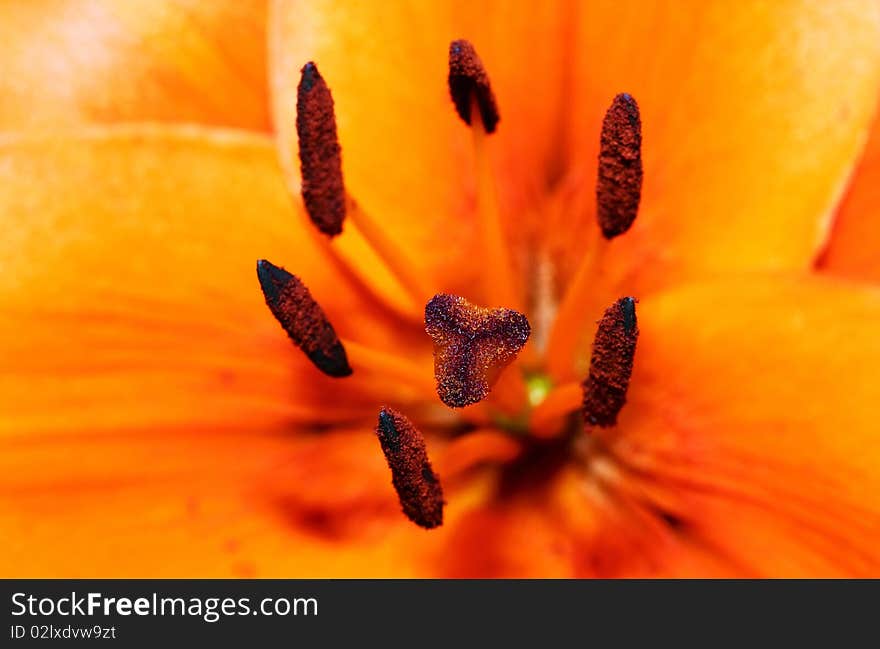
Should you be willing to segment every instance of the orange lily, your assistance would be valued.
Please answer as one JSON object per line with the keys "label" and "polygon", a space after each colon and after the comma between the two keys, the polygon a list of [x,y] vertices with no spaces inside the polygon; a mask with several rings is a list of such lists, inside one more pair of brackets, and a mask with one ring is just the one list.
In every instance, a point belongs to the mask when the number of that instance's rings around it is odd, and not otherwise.
{"label": "orange lily", "polygon": [[[224,20],[237,2],[181,10],[174,4],[135,19],[40,20],[42,7],[16,8],[9,48],[11,99],[0,111],[0,213],[3,219],[0,339],[0,513],[6,576],[826,576],[880,574],[880,443],[872,410],[880,398],[880,294],[876,287],[819,275],[811,267],[827,241],[833,209],[865,143],[880,87],[880,8],[872,1],[823,6],[808,2],[659,4],[438,3],[383,6],[278,1],[268,10],[269,91],[260,91],[260,50]],[[463,295],[476,304],[516,307],[529,315],[533,337],[484,402],[454,411],[439,402],[433,380],[431,341],[412,313],[441,291]],[[315,59],[333,91],[350,208],[343,234],[329,243],[311,227],[301,203],[294,123],[299,68]],[[602,113],[620,90],[638,97],[644,128],[644,188],[639,215],[630,232],[602,245],[595,230],[594,179]],[[639,297],[639,339],[627,399],[616,426],[572,435],[566,421],[578,409],[597,317],[623,294]],[[346,345],[354,375],[336,380],[320,375],[271,319],[254,276],[253,262],[264,257],[286,266],[304,280]],[[426,532],[404,518],[373,428],[384,404],[403,412],[423,431],[447,501],[443,526]],[[497,132],[487,139],[456,117],[445,86],[447,44],[459,36],[474,42],[489,72],[502,116]],[[155,46],[134,70],[131,51],[144,40]],[[79,59],[64,58],[84,34],[91,45]],[[36,57],[37,30],[51,28]]]}

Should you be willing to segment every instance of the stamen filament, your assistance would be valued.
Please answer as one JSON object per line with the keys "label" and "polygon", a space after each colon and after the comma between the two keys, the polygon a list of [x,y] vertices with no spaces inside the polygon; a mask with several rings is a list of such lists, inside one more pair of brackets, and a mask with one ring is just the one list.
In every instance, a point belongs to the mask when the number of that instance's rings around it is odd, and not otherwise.
{"label": "stamen filament", "polygon": [[595,288],[589,284],[601,271],[601,263],[607,249],[607,242],[626,233],[637,217],[642,188],[641,123],[638,105],[631,95],[622,92],[616,96],[606,113],[602,125],[596,191],[596,215],[602,238],[597,237],[574,276],[557,314],[557,321],[548,346],[547,359],[549,374],[562,381],[571,378],[579,343],[583,338],[584,325],[596,315],[593,309],[596,303]]}
{"label": "stamen filament", "polygon": [[558,309],[555,322],[549,338],[546,355],[546,371],[558,382],[568,381],[576,376],[575,358],[579,345],[588,333],[586,325],[594,321],[599,313],[594,313],[592,307],[596,302],[596,286],[604,258],[610,242],[597,235],[589,246],[581,263],[571,280]]}
{"label": "stamen filament", "polygon": [[456,476],[488,464],[502,464],[510,462],[517,458],[523,451],[522,441],[493,428],[485,428],[473,431],[463,436],[454,439],[446,446],[438,459],[438,466],[444,476]]}
{"label": "stamen filament", "polygon": [[351,366],[356,370],[363,370],[383,377],[383,380],[391,380],[415,389],[427,395],[433,394],[435,388],[432,373],[432,367],[430,361],[423,365],[408,360],[400,355],[392,354],[343,338],[342,341],[347,352]]}
{"label": "stamen filament", "polygon": [[501,224],[499,205],[486,136],[496,131],[500,119],[498,108],[487,72],[472,43],[463,39],[450,42],[448,83],[451,98],[458,114],[471,129],[475,158],[475,176],[477,184],[477,203],[482,249],[486,257],[484,277],[486,281],[486,296],[490,301],[508,305],[513,308],[522,308],[513,278],[513,270]]}
{"label": "stamen filament", "polygon": [[313,62],[309,62],[303,68],[297,96],[297,127],[302,183],[301,193],[306,210],[315,227],[332,239],[342,233],[345,219],[348,215],[369,244],[412,299],[412,312],[415,316],[431,293],[419,280],[420,275],[404,252],[388,239],[383,229],[360,208],[346,191],[342,173],[341,148],[338,141],[332,93]]}
{"label": "stamen filament", "polygon": [[[502,230],[496,183],[491,165],[487,134],[481,119],[472,119],[471,128],[475,158],[475,170],[477,185],[477,205],[483,251],[485,255],[484,274],[486,293],[494,303],[509,305],[513,308],[521,308],[519,294],[514,284],[514,274],[507,244]],[[473,98],[471,111],[474,116],[479,115],[479,107]]]}
{"label": "stamen filament", "polygon": [[422,279],[422,274],[415,266],[405,250],[389,239],[382,227],[353,200],[349,196],[348,203],[348,216],[357,229],[378,256],[405,290],[412,301],[412,306],[414,317],[419,317],[424,304],[433,292]]}
{"label": "stamen filament", "polygon": [[414,304],[408,292],[405,304],[396,304],[374,288],[369,278],[365,276],[366,269],[360,269],[352,265],[341,255],[339,250],[328,237],[324,236],[317,228],[306,228],[312,244],[320,250],[322,254],[332,265],[364,299],[365,304],[374,305],[383,317],[387,317],[393,320],[395,324],[403,323],[407,325],[421,321],[422,315],[422,303]]}
{"label": "stamen filament", "polygon": [[543,438],[556,436],[562,430],[561,423],[564,418],[582,408],[583,392],[581,384],[576,382],[570,382],[558,386],[549,393],[543,402],[532,411],[529,423],[529,430],[534,436]]}

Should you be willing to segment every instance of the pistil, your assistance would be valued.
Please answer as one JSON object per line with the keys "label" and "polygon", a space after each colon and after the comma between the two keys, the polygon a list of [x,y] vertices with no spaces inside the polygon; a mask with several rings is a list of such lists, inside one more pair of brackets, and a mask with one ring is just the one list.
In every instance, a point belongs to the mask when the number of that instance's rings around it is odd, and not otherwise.
{"label": "pistil", "polygon": [[434,343],[435,373],[438,397],[448,406],[458,408],[477,403],[486,397],[503,369],[513,361],[528,339],[531,331],[527,318],[519,312],[504,308],[490,309],[477,307],[458,295],[437,294],[425,306],[425,328]]}

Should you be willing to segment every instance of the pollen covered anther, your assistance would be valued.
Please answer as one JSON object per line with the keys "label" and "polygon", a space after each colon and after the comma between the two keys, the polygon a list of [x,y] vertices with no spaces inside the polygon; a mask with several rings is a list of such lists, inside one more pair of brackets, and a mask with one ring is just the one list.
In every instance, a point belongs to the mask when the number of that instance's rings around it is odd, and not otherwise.
{"label": "pollen covered anther", "polygon": [[596,193],[597,197],[597,217],[604,238],[611,239],[625,233],[632,225],[637,215],[640,200],[643,174],[641,154],[641,124],[639,108],[634,98],[625,92],[615,97],[603,120],[601,135]]}
{"label": "pollen covered anther", "polygon": [[427,529],[435,528],[442,524],[444,499],[439,479],[433,470],[428,458],[424,439],[420,431],[401,413],[387,407],[380,410],[376,433],[392,474],[392,483],[398,495],[404,514],[417,525]]}
{"label": "pollen covered anther", "polygon": [[302,69],[300,82],[298,86],[296,126],[298,136],[302,183],[302,197],[309,217],[320,231],[331,237],[341,233],[346,211],[346,202],[341,163],[341,150],[337,136],[333,99],[329,89],[314,63],[309,61]]}
{"label": "pollen covered anther", "polygon": [[258,260],[257,265],[257,273],[267,306],[291,339],[307,356],[318,369],[328,376],[339,378],[352,374],[344,348],[323,310],[302,281],[282,268],[276,266],[265,260]]}
{"label": "pollen covered anther", "polygon": [[626,402],[626,395],[632,371],[638,333],[638,329],[635,305],[637,301],[631,297],[623,297],[607,309],[599,323],[593,346],[589,374],[583,384],[583,404],[582,411],[585,423],[602,427],[608,427],[616,424],[618,414]]}
{"label": "pollen covered anther", "polygon": [[531,331],[527,318],[519,312],[504,308],[491,309],[478,307],[459,296],[438,293],[427,304],[425,310],[425,328],[434,343],[434,361],[438,395],[445,405],[456,408],[476,403],[485,398],[502,370],[513,361],[528,339]]}
{"label": "pollen covered anther", "polygon": [[500,118],[494,94],[491,87],[488,75],[474,47],[469,41],[461,39],[451,42],[449,50],[449,64],[448,83],[451,97],[459,115],[466,124],[472,125],[472,110],[475,105],[478,108],[485,132],[491,133],[495,131]]}

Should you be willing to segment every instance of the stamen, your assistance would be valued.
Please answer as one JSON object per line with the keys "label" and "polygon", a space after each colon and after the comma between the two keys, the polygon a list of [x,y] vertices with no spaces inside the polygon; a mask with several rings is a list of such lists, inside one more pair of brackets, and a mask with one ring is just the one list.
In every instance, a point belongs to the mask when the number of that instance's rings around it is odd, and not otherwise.
{"label": "stamen", "polygon": [[356,228],[404,289],[411,300],[413,313],[417,317],[420,306],[426,297],[432,292],[426,285],[423,275],[414,264],[408,250],[389,238],[387,234],[387,226],[377,222],[353,201],[349,202],[349,213]]}
{"label": "stamen", "polygon": [[387,236],[384,228],[376,222],[346,194],[341,167],[341,147],[338,141],[333,100],[329,88],[313,62],[309,62],[302,69],[297,102],[297,126],[302,182],[302,194],[307,213],[312,221],[320,231],[331,237],[341,234],[346,214],[350,215],[360,233],[413,299],[413,308],[417,314],[419,307],[430,293],[422,284],[419,273],[406,253]]}
{"label": "stamen", "polygon": [[402,414],[390,408],[385,407],[380,411],[376,431],[378,438],[392,474],[392,483],[398,495],[404,514],[416,524],[427,529],[435,528],[442,524],[444,500],[439,478],[433,470],[428,458],[424,439],[420,431]]}
{"label": "stamen", "polygon": [[586,424],[607,427],[616,425],[618,413],[626,403],[626,395],[632,370],[638,332],[635,304],[636,300],[630,296],[618,300],[615,304],[608,308],[599,323],[593,346],[589,374],[583,385],[583,416]]}
{"label": "stamen", "polygon": [[486,133],[480,126],[473,126],[472,133],[475,157],[475,168],[477,183],[477,205],[484,258],[483,266],[486,295],[494,296],[498,302],[518,307],[520,302],[507,243],[501,224],[501,215]]}
{"label": "stamen", "polygon": [[573,362],[579,351],[586,325],[597,307],[596,285],[607,249],[610,245],[609,241],[599,236],[598,231],[594,231],[592,245],[588,244],[579,266],[570,280],[557,310],[555,320],[549,337],[545,356],[547,372],[557,381],[564,382],[575,379],[577,375],[573,367]]}
{"label": "stamen", "polygon": [[411,357],[397,352],[380,350],[370,345],[366,345],[349,339],[341,339],[346,351],[351,365],[358,368],[358,372],[363,371],[365,376],[374,377],[392,385],[397,384],[404,389],[408,389],[421,394],[427,394],[434,388],[433,380],[427,370],[428,364],[428,359]]}
{"label": "stamen", "polygon": [[[500,211],[487,140],[487,135],[493,133],[497,127],[499,116],[497,106],[487,73],[473,45],[468,40],[457,40],[450,43],[448,81],[450,93],[457,112],[464,122],[471,127],[473,141],[477,192],[477,203],[482,247],[486,258],[484,277],[488,296],[493,296],[501,303],[519,306],[518,292],[513,280],[512,266],[501,222]],[[478,112],[480,118],[475,122],[473,118]]]}
{"label": "stamen", "polygon": [[479,402],[486,397],[503,369],[513,361],[528,339],[531,331],[527,318],[519,312],[504,308],[491,309],[477,307],[461,297],[447,294],[437,294],[425,306],[425,329],[434,342],[434,362],[438,396],[448,406],[458,408]]}
{"label": "stamen", "polygon": [[635,99],[628,94],[622,93],[615,97],[603,120],[600,145],[598,176],[596,189],[597,201],[597,218],[604,237],[609,240],[624,233],[631,227],[637,215],[640,199],[643,174],[641,154],[641,125],[639,109]]}
{"label": "stamen", "polygon": [[572,277],[558,310],[556,319],[548,344],[546,356],[548,372],[558,380],[564,381],[572,378],[571,371],[572,359],[583,340],[582,335],[586,318],[592,317],[596,303],[596,280],[601,273],[610,240],[627,232],[635,220],[639,206],[643,173],[641,157],[641,124],[637,102],[629,94],[618,94],[604,117],[601,135],[597,187],[597,218],[602,237],[595,235],[596,241],[587,247],[582,261]]}
{"label": "stamen", "polygon": [[258,260],[257,265],[257,273],[267,306],[291,339],[307,356],[319,370],[331,377],[344,377],[353,373],[348,361],[345,350],[322,308],[314,299],[305,284],[297,277],[265,260]]}
{"label": "stamen", "polygon": [[466,124],[472,125],[472,106],[476,103],[486,133],[493,133],[500,119],[495,98],[491,88],[488,75],[472,44],[468,41],[462,39],[451,42],[449,50],[449,66],[448,83],[451,97],[459,115]]}
{"label": "stamen", "polygon": [[332,95],[314,63],[309,61],[301,70],[301,78],[298,88],[296,126],[298,135],[302,182],[302,195],[308,216],[320,231],[331,237],[341,234],[346,211],[346,202],[341,163],[341,151],[338,141]]}

